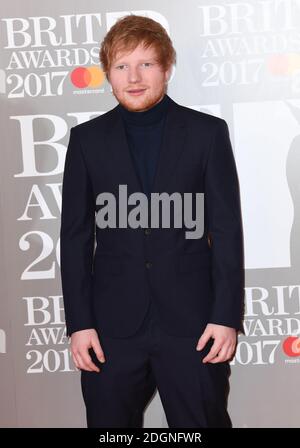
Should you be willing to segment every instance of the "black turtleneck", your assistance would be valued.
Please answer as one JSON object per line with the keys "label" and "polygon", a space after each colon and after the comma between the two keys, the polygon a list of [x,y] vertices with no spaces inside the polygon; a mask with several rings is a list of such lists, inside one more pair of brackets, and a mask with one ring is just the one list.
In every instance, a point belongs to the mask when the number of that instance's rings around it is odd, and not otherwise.
{"label": "black turtleneck", "polygon": [[130,111],[120,104],[119,109],[124,122],[128,143],[136,171],[140,179],[144,191],[149,198],[151,192],[162,140],[163,131],[167,110],[171,99],[165,94],[161,101],[148,110],[140,112],[136,112]]}

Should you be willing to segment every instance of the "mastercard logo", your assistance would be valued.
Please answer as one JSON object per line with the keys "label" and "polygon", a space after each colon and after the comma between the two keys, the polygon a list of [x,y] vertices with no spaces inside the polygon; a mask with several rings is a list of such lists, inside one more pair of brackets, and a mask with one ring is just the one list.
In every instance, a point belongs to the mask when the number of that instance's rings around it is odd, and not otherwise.
{"label": "mastercard logo", "polygon": [[283,350],[286,355],[290,357],[295,357],[300,356],[300,337],[293,337],[291,336],[284,340],[283,345]]}
{"label": "mastercard logo", "polygon": [[300,55],[296,53],[290,53],[286,54],[272,55],[267,61],[267,65],[269,72],[273,75],[279,75],[283,76],[290,75],[300,70]]}
{"label": "mastercard logo", "polygon": [[73,70],[70,75],[72,84],[78,88],[84,88],[88,87],[93,88],[98,87],[104,83],[105,77],[104,73],[99,67],[95,66],[89,67],[78,67]]}

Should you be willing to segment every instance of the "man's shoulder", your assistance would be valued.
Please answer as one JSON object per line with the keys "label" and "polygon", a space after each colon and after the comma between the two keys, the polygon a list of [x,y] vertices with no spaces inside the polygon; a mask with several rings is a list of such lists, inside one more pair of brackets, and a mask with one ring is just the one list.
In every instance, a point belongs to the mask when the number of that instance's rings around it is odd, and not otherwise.
{"label": "man's shoulder", "polygon": [[94,130],[105,130],[108,125],[109,125],[117,107],[117,106],[93,118],[81,123],[74,126],[73,128],[76,132],[83,133],[90,132]]}
{"label": "man's shoulder", "polygon": [[207,129],[214,129],[222,123],[226,123],[226,121],[222,118],[203,111],[200,111],[187,106],[182,105],[175,102],[176,106],[182,115],[184,116],[188,123],[198,125],[202,124],[208,127]]}

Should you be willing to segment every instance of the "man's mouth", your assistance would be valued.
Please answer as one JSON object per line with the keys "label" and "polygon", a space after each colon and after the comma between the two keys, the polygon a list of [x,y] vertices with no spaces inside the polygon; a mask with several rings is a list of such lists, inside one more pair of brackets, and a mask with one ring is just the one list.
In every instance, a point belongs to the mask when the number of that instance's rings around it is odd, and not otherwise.
{"label": "man's mouth", "polygon": [[146,89],[131,89],[126,92],[129,93],[131,95],[137,96],[142,94]]}

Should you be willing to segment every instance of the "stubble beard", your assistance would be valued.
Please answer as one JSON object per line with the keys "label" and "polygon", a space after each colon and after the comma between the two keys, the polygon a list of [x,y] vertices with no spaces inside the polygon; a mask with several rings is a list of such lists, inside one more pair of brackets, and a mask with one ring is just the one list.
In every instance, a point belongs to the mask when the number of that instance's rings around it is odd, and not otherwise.
{"label": "stubble beard", "polygon": [[132,112],[138,112],[145,111],[153,107],[157,103],[161,100],[166,91],[165,85],[163,85],[161,89],[157,90],[150,96],[145,95],[145,97],[140,101],[138,100],[142,97],[131,98],[133,100],[122,97],[122,98],[117,96],[116,92],[112,91],[113,94],[117,100],[123,107]]}

